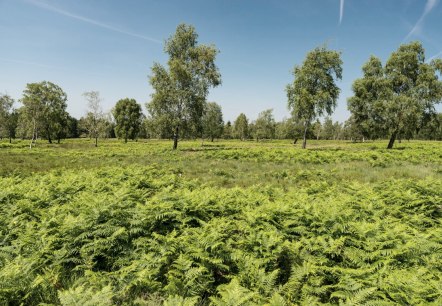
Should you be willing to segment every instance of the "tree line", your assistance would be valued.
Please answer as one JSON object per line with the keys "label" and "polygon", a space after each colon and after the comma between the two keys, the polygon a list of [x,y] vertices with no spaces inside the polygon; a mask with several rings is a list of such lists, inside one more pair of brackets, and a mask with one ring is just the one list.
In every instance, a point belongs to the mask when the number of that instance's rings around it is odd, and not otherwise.
{"label": "tree line", "polygon": [[[262,111],[255,121],[250,121],[243,112],[232,122],[224,123],[221,106],[214,102],[207,102],[209,90],[221,84],[221,75],[215,62],[218,51],[214,45],[203,45],[198,43],[198,35],[192,25],[180,24],[173,35],[166,41],[164,49],[169,58],[166,66],[156,63],[152,66],[149,81],[154,91],[146,106],[148,117],[143,114],[141,105],[131,98],[120,99],[110,113],[103,113],[99,91],[86,91],[83,95],[88,104],[88,113],[78,120],[67,113],[67,95],[58,85],[46,81],[27,84],[20,102],[22,107],[15,109],[13,98],[4,94],[0,95],[0,137],[30,139],[30,148],[39,137],[49,141],[86,136],[94,140],[97,147],[99,138],[117,137],[125,140],[143,138],[158,138],[173,139],[173,149],[177,148],[179,138],[238,139],[284,139],[303,140],[301,147],[305,148],[307,139],[347,139],[351,140],[380,139],[389,139],[388,148],[392,148],[396,140],[416,138],[442,140],[442,116],[434,107],[442,100],[442,59],[434,59],[429,62],[425,60],[425,51],[419,41],[401,45],[383,65],[379,58],[371,56],[362,68],[363,76],[353,82],[353,95],[347,102],[351,117],[344,123],[333,122],[330,117],[335,110],[340,91],[336,83],[343,78],[341,52],[321,47],[316,48],[308,53],[303,63],[293,69],[293,82],[286,87],[287,101],[290,117],[279,122],[275,121],[271,109]],[[318,120],[325,117],[323,123]]]}

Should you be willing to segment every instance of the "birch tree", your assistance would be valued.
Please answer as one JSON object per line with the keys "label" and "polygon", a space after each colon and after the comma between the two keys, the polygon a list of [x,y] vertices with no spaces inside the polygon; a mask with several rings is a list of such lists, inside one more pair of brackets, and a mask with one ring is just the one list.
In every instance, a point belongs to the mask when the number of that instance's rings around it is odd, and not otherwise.
{"label": "birch tree", "polygon": [[293,71],[294,79],[292,84],[287,85],[286,89],[288,101],[288,107],[294,117],[303,122],[304,126],[303,144],[301,148],[306,148],[306,139],[308,129],[312,121],[321,116],[332,114],[336,106],[340,91],[339,87],[336,85],[336,81],[342,79],[342,62],[340,53],[336,51],[328,50],[324,47],[315,49],[307,54],[306,58],[301,66],[295,66]]}

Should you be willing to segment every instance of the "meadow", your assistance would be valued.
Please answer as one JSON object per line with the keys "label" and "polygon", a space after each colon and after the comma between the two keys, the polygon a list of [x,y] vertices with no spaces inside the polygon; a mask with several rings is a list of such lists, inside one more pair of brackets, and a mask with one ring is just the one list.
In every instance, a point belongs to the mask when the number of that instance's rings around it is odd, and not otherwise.
{"label": "meadow", "polygon": [[274,305],[442,305],[442,143],[427,141],[404,141],[391,150],[385,150],[386,142],[309,141],[306,151],[288,141],[181,141],[177,151],[171,151],[171,140],[142,140],[125,144],[116,140],[101,140],[97,149],[89,138],[48,145],[42,141],[30,150],[28,141],[0,142],[0,305]]}

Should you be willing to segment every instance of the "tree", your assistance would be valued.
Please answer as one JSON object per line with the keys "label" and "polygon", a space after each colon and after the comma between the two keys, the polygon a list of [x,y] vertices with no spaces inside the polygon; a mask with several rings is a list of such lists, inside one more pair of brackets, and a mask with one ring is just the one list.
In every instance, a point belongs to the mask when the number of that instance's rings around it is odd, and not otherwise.
{"label": "tree", "polygon": [[318,139],[319,141],[323,128],[321,122],[320,122],[318,118],[314,123],[312,127],[313,133],[317,141]]}
{"label": "tree", "polygon": [[64,134],[67,124],[68,114],[66,110],[67,106],[67,97],[65,92],[58,86],[50,82],[44,81],[39,83],[29,83],[24,91],[23,97],[21,101],[24,107],[23,112],[23,119],[29,122],[32,130],[32,137],[30,147],[40,134],[47,138],[50,144],[52,142],[52,138],[56,138],[59,143]]}
{"label": "tree", "polygon": [[324,139],[329,140],[333,139],[334,137],[334,129],[333,120],[330,118],[332,117],[327,116],[324,120],[324,122],[322,126],[322,134]]}
{"label": "tree", "polygon": [[390,100],[392,95],[391,89],[388,81],[384,76],[384,69],[379,58],[373,56],[362,66],[363,77],[354,81],[352,88],[354,95],[348,99],[347,104],[348,108],[351,113],[351,119],[352,135],[357,138],[359,134],[361,139],[368,138],[373,138],[378,135],[382,134],[382,130],[384,125],[383,118],[380,114],[383,110],[384,105],[383,101]]}
{"label": "tree", "polygon": [[248,120],[245,114],[243,113],[241,113],[236,119],[234,122],[234,131],[235,137],[239,138],[242,141],[248,138],[249,133],[248,124]]}
{"label": "tree", "polygon": [[71,116],[68,116],[67,123],[67,133],[66,137],[69,138],[79,138],[80,134],[79,133],[79,129],[78,124],[79,126],[79,120]]}
{"label": "tree", "polygon": [[120,99],[113,110],[113,115],[115,119],[116,123],[115,129],[116,135],[120,138],[124,138],[126,144],[128,139],[135,140],[140,130],[142,121],[142,113],[141,106],[133,99],[126,98],[124,99]]}
{"label": "tree", "polygon": [[362,78],[355,81],[353,85],[354,96],[348,102],[350,111],[356,124],[363,134],[374,130],[381,135],[389,135],[388,149],[392,148],[397,137],[401,135],[409,137],[425,124],[426,119],[435,113],[435,104],[440,102],[442,98],[442,83],[439,79],[437,72],[442,73],[442,59],[434,60],[430,63],[425,63],[425,52],[420,42],[413,42],[400,46],[397,51],[393,52],[384,67],[379,59],[372,57],[363,67],[364,74]]}
{"label": "tree", "polygon": [[389,143],[387,148],[391,149],[397,136],[402,132],[407,132],[411,129],[415,130],[421,125],[426,113],[427,114],[435,113],[435,104],[439,102],[442,97],[442,83],[437,79],[436,70],[442,68],[441,61],[433,61],[431,64],[425,63],[425,52],[420,42],[412,42],[412,43],[401,45],[397,51],[392,53],[385,66],[385,76],[389,83],[392,93],[392,98],[384,102],[385,109],[382,113],[385,121],[385,126],[391,136]]}
{"label": "tree", "polygon": [[225,139],[232,139],[233,137],[233,128],[231,122],[232,121],[227,121],[223,129],[223,133],[222,137]]}
{"label": "tree", "polygon": [[98,138],[103,132],[105,128],[104,121],[104,117],[101,106],[101,99],[98,91],[92,91],[88,92],[84,92],[83,95],[88,103],[88,112],[86,116],[85,122],[85,126],[89,133],[90,137],[95,139],[95,147],[99,146],[98,145]]}
{"label": "tree", "polygon": [[0,135],[9,138],[9,142],[11,143],[13,138],[15,138],[15,134],[17,126],[18,120],[18,112],[13,108],[14,100],[9,96],[5,94],[0,94]]}
{"label": "tree", "polygon": [[304,126],[303,148],[306,147],[307,130],[314,119],[325,114],[331,115],[336,106],[337,101],[340,91],[339,87],[336,84],[336,80],[342,79],[342,61],[339,52],[328,50],[324,47],[317,48],[307,54],[306,58],[301,66],[295,66],[293,72],[294,78],[294,82],[286,87],[288,102],[288,107],[294,116],[303,122]]}
{"label": "tree", "polygon": [[202,120],[203,133],[205,136],[210,138],[213,143],[214,138],[218,138],[222,136],[224,124],[223,119],[221,106],[214,102],[210,102],[206,104]]}
{"label": "tree", "polygon": [[428,119],[423,127],[418,130],[416,137],[421,139],[438,140],[442,140],[442,113],[437,113],[439,114],[435,114]]}
{"label": "tree", "polygon": [[165,52],[170,56],[166,68],[155,62],[152,68],[152,73],[150,77],[150,83],[155,91],[152,95],[152,100],[148,103],[147,108],[153,120],[168,124],[173,132],[173,136],[174,140],[173,149],[177,148],[180,129],[196,132],[201,129],[201,121],[204,109],[204,104],[210,88],[218,86],[221,82],[221,76],[215,64],[215,60],[218,50],[213,46],[199,45],[197,40],[198,36],[193,26],[181,24],[177,27],[175,34],[168,39],[165,45]]}
{"label": "tree", "polygon": [[255,122],[255,137],[257,140],[260,139],[271,139],[275,138],[275,124],[276,126],[275,120],[273,116],[273,109],[269,109],[259,113],[257,120]]}
{"label": "tree", "polygon": [[297,138],[296,121],[292,118],[284,118],[281,122],[276,122],[275,127],[275,138],[280,139],[295,139]]}

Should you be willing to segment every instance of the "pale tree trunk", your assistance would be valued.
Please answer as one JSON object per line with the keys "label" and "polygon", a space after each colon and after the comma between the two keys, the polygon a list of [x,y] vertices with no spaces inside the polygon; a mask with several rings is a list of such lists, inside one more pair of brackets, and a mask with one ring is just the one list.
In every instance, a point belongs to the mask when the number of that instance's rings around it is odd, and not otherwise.
{"label": "pale tree trunk", "polygon": [[308,126],[308,122],[306,120],[305,124],[305,128],[303,138],[303,143],[302,148],[305,149],[306,147],[306,140],[307,142],[306,138]]}
{"label": "pale tree trunk", "polygon": [[34,142],[34,137],[36,137],[36,123],[34,118],[33,123],[33,128],[31,140],[29,148],[32,149],[32,146]]}

